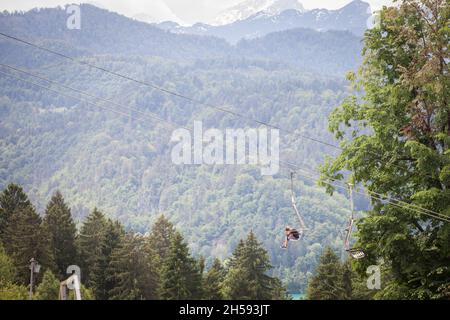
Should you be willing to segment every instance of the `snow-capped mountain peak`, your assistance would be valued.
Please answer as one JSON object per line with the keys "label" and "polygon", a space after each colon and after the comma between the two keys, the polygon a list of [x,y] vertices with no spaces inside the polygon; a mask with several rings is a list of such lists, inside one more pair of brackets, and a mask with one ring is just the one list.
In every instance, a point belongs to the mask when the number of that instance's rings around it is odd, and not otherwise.
{"label": "snow-capped mountain peak", "polygon": [[305,10],[302,4],[297,0],[245,0],[237,5],[225,10],[220,13],[214,21],[212,25],[224,25],[232,23],[240,20],[244,20],[260,12],[264,12],[264,14],[269,15],[275,15],[279,14],[284,11],[289,9],[293,9],[302,12],[306,11]]}

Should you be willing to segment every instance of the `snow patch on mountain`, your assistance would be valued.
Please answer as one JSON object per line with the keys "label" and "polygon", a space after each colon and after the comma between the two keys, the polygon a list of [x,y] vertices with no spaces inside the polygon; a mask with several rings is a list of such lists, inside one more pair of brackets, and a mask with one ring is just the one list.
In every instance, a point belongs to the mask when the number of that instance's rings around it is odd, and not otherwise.
{"label": "snow patch on mountain", "polygon": [[293,9],[302,12],[306,11],[305,10],[302,4],[297,0],[247,0],[242,2],[237,5],[225,10],[220,13],[214,21],[212,25],[224,25],[232,23],[240,20],[244,20],[258,13],[262,13],[268,16],[274,16],[279,14],[284,11],[289,9]]}

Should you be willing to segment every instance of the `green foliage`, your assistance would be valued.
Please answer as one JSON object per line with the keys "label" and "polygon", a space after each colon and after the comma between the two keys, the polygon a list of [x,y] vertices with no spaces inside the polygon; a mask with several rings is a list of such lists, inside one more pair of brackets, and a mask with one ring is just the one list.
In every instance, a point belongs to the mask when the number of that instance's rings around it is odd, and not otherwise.
{"label": "green foliage", "polygon": [[120,245],[125,233],[123,226],[118,222],[113,222],[108,220],[106,228],[104,241],[101,246],[101,255],[96,258],[98,258],[92,268],[92,275],[91,286],[96,299],[104,300],[110,298],[110,291],[116,286],[109,273],[109,268],[113,258],[113,253]]}
{"label": "green foliage", "polygon": [[368,258],[356,263],[357,270],[362,274],[368,265],[383,259],[389,267],[388,273],[392,278],[377,296],[385,298],[422,299],[448,298],[446,289],[450,278],[449,259],[450,225],[420,212],[415,205],[450,217],[450,191],[447,176],[447,167],[450,162],[450,111],[449,106],[450,80],[448,71],[450,31],[448,27],[450,12],[447,0],[404,0],[398,6],[382,9],[380,26],[368,31],[365,37],[364,62],[358,75],[352,75],[353,86],[362,93],[348,98],[330,116],[330,129],[341,142],[343,150],[339,157],[329,160],[323,168],[323,178],[333,177],[342,179],[342,172],[348,170],[352,172],[350,179],[365,186],[368,190],[404,201],[412,205],[400,208],[380,200],[372,200],[373,208],[359,224],[359,244],[368,252]]}
{"label": "green foliage", "polygon": [[203,292],[203,299],[208,300],[223,300],[222,287],[222,282],[224,278],[226,273],[224,267],[219,259],[215,259],[211,267],[203,278],[202,284]]}
{"label": "green foliage", "polygon": [[272,267],[267,252],[257,240],[254,233],[250,232],[245,242],[241,240],[238,244],[229,263],[229,267],[224,281],[223,288],[224,295],[227,299],[238,300],[264,300],[276,298],[279,299],[283,296],[280,292],[282,287],[280,283],[266,274]]}
{"label": "green foliage", "polygon": [[172,239],[167,258],[163,267],[161,285],[161,298],[170,300],[199,299],[201,296],[201,276],[198,264],[195,259],[191,257],[187,244],[184,241],[182,235],[178,232],[176,232]]}
{"label": "green foliage", "polygon": [[28,291],[25,286],[21,286],[14,284],[16,278],[16,274],[14,265],[12,259],[8,257],[4,248],[0,242],[0,300],[24,300],[28,298]]}
{"label": "green foliage", "polygon": [[153,300],[158,298],[158,294],[159,276],[157,266],[157,262],[158,256],[148,244],[145,238],[138,236],[127,234],[121,241],[118,247],[112,252],[110,265],[108,269],[110,280],[113,284],[109,292],[110,299],[123,300]]}
{"label": "green foliage", "polygon": [[5,236],[6,231],[9,223],[15,211],[26,208],[32,206],[27,196],[21,187],[15,184],[9,184],[3,191],[0,195],[0,241],[2,241],[7,245],[9,240]]}
{"label": "green foliage", "polygon": [[7,255],[5,250],[1,244],[0,245],[0,288],[9,283],[13,283],[15,280],[15,272],[14,265],[12,261]]}
{"label": "green foliage", "polygon": [[[95,297],[92,291],[84,286],[85,285],[81,285],[80,290],[82,300],[95,300]],[[72,290],[71,289],[68,293],[68,295],[67,299],[70,300],[75,300],[75,292]]]}
{"label": "green foliage", "polygon": [[63,277],[66,276],[67,267],[76,263],[78,259],[75,241],[77,232],[75,224],[72,218],[70,209],[64,201],[62,194],[57,191],[53,196],[50,202],[48,203],[43,221],[43,227],[50,240],[50,249],[54,257],[57,269],[55,271],[58,275]]}
{"label": "green foliage", "polygon": [[0,300],[24,300],[28,299],[28,291],[26,287],[24,286],[13,284],[6,284],[5,286],[1,286],[0,289]]}
{"label": "green foliage", "polygon": [[[10,220],[5,234],[8,240],[7,252],[13,260],[16,271],[16,279],[19,284],[29,284],[30,272],[29,268],[31,258],[36,259],[43,269],[47,268],[54,269],[55,267],[53,257],[49,247],[49,239],[41,224],[42,221],[39,215],[35,212],[34,208],[29,206],[15,211]],[[41,277],[38,273],[37,283]]]}
{"label": "green foliage", "polygon": [[320,263],[316,269],[316,273],[309,283],[307,294],[307,298],[310,300],[342,300],[351,298],[351,275],[348,274],[352,271],[347,267],[342,265],[339,258],[331,248],[327,248],[320,259]]}
{"label": "green foliage", "polygon": [[89,216],[85,220],[80,230],[77,243],[80,256],[80,266],[83,272],[83,282],[90,284],[95,276],[94,273],[94,269],[102,257],[102,252],[106,237],[106,233],[108,221],[100,211],[95,208]]}
{"label": "green foliage", "polygon": [[168,257],[172,239],[175,234],[175,229],[172,223],[163,215],[162,215],[157,218],[152,227],[150,235],[148,239],[149,244],[156,253],[158,257],[159,264],[159,268],[162,269],[162,266]]}
{"label": "green foliage", "polygon": [[47,270],[44,275],[40,284],[36,289],[35,294],[33,298],[37,300],[58,300],[59,296],[60,282],[50,270]]}
{"label": "green foliage", "polygon": [[95,208],[84,222],[79,235],[78,246],[81,258],[81,263],[83,275],[83,283],[87,283],[92,290],[96,298],[101,300],[108,299],[110,290],[114,287],[107,272],[112,258],[112,253],[119,245],[124,233],[123,227],[118,223],[105,218],[103,214]]}

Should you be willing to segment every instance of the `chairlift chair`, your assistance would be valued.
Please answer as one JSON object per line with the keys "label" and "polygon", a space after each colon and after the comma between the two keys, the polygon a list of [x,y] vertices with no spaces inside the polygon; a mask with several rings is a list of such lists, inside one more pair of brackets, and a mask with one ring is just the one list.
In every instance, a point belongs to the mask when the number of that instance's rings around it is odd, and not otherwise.
{"label": "chairlift chair", "polygon": [[353,192],[353,185],[349,183],[349,194],[350,198],[351,214],[347,228],[345,229],[346,235],[344,243],[344,247],[351,257],[355,259],[361,259],[365,257],[366,255],[362,248],[355,247],[351,247],[350,242],[353,229],[354,221],[355,223],[354,213]]}

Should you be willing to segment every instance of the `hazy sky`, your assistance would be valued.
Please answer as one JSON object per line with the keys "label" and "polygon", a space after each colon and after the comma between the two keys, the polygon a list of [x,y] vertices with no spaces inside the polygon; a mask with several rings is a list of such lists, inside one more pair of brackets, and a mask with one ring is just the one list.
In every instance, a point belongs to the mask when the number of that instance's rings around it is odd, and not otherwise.
{"label": "hazy sky", "polygon": [[[0,0],[0,10],[27,10],[37,7],[53,7],[70,3],[89,2],[126,15],[131,16],[139,14],[146,14],[150,16],[161,16],[171,20],[178,18],[187,23],[200,22],[207,22],[213,19],[219,12],[245,0],[93,0],[89,1],[71,0]],[[352,0],[300,0],[306,9],[320,8],[335,9],[342,7]],[[364,0],[370,4],[374,10],[379,8],[384,4],[389,4],[392,0]]]}

